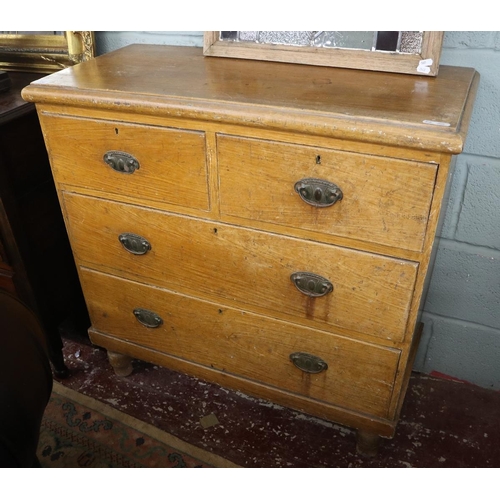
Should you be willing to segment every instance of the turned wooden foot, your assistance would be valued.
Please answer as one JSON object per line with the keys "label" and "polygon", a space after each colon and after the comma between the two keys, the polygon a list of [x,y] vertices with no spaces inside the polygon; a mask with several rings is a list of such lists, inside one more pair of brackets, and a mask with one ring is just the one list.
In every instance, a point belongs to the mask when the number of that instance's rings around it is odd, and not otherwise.
{"label": "turned wooden foot", "polygon": [[107,352],[109,361],[116,375],[124,377],[130,375],[133,370],[132,362],[132,358],[126,355],[108,350]]}
{"label": "turned wooden foot", "polygon": [[357,440],[356,447],[357,453],[367,457],[373,457],[377,455],[378,451],[379,444],[381,439],[379,435],[369,432],[358,430],[357,433]]}

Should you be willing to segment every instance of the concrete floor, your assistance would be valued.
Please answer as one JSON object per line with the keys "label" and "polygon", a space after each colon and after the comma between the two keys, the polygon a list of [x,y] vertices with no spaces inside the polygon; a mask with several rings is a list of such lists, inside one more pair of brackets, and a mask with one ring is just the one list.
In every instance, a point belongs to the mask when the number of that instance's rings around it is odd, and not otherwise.
{"label": "concrete floor", "polygon": [[[377,457],[369,459],[355,454],[355,431],[295,411],[156,366],[139,361],[134,362],[134,372],[127,378],[117,377],[109,365],[105,350],[92,346],[85,336],[63,334],[65,360],[71,372],[70,377],[61,381],[64,385],[102,401],[117,409],[149,423],[192,444],[210,451],[244,467],[322,468],[353,467],[363,468],[402,467],[435,468],[500,467],[500,393],[460,382],[415,374],[412,376],[395,437],[391,440],[383,440]],[[214,415],[218,424],[204,427],[202,418]]]}

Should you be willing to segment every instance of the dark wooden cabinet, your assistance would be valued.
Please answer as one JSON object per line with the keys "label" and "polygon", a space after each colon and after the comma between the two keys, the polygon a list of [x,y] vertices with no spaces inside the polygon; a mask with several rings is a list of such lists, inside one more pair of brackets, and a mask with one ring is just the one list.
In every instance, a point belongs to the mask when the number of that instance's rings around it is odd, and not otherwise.
{"label": "dark wooden cabinet", "polygon": [[10,76],[12,83],[10,90],[0,93],[0,288],[8,291],[18,297],[37,314],[44,329],[48,340],[52,365],[57,376],[65,376],[67,372],[62,355],[62,343],[59,331],[61,323],[71,317],[82,314],[83,299],[75,266],[63,220],[37,115],[33,104],[25,102],[21,97],[21,89],[41,75],[12,72]]}

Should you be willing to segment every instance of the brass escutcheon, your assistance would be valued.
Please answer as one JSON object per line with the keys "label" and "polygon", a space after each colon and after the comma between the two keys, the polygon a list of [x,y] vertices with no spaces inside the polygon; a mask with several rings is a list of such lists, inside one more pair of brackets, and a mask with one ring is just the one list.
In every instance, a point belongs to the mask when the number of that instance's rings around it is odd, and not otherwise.
{"label": "brass escutcheon", "polygon": [[343,199],[343,193],[339,186],[331,182],[325,180],[313,178],[305,178],[295,183],[294,188],[304,202],[316,207],[321,208],[330,206]]}
{"label": "brass escutcheon", "polygon": [[315,374],[319,373],[326,370],[328,368],[328,364],[320,358],[314,355],[308,353],[300,352],[296,352],[289,355],[290,359],[295,366],[306,373]]}
{"label": "brass escutcheon", "polygon": [[144,237],[131,233],[121,233],[118,238],[123,247],[129,252],[136,255],[142,255],[147,253],[151,249],[151,245]]}
{"label": "brass escutcheon", "polygon": [[120,173],[131,174],[140,167],[138,160],[132,155],[125,152],[112,150],[105,153],[103,157],[104,162],[108,164],[112,169]]}
{"label": "brass escutcheon", "polygon": [[143,325],[149,328],[156,328],[163,324],[163,321],[161,317],[152,311],[145,309],[139,308],[133,309],[133,313],[138,321]]}
{"label": "brass escutcheon", "polygon": [[296,272],[291,274],[290,278],[300,292],[311,297],[321,297],[333,291],[333,286],[331,282],[322,276],[313,273],[305,272]]}

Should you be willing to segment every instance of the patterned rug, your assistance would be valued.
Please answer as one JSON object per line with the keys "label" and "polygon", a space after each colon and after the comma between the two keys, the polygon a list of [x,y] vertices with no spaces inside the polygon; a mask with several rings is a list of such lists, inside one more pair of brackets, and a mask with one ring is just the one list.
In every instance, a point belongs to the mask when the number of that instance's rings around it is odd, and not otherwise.
{"label": "patterned rug", "polygon": [[173,436],[97,401],[54,382],[52,395],[43,417],[37,456],[42,468],[163,468],[180,467],[211,468],[234,467],[238,466],[222,458],[184,442]]}

